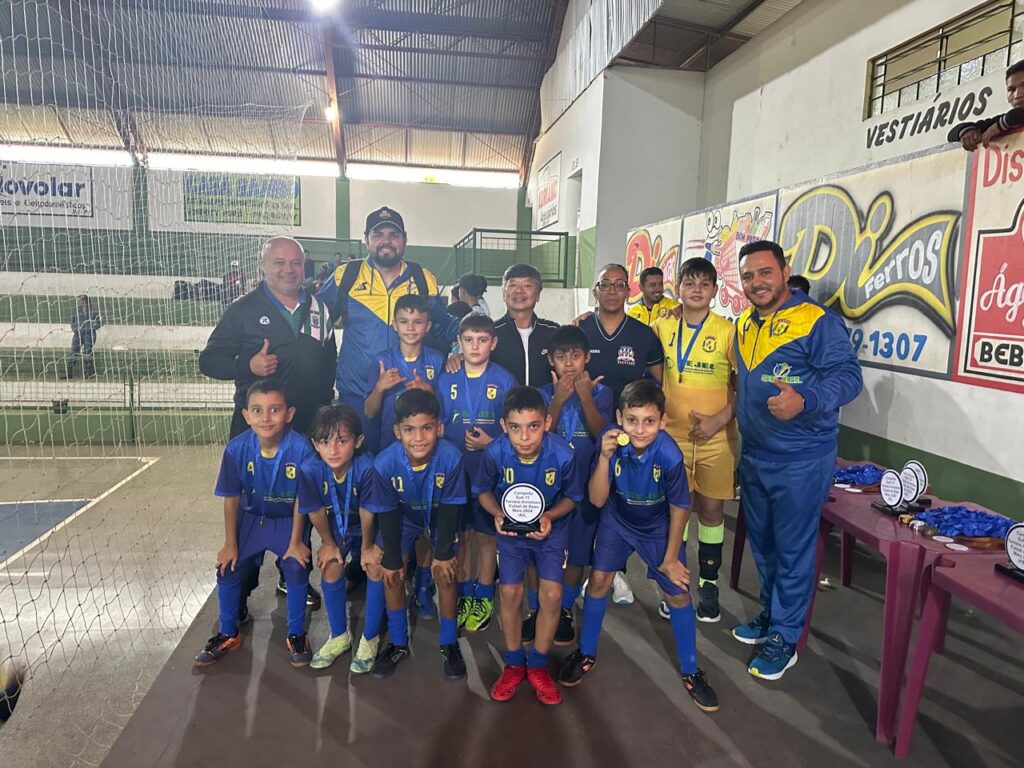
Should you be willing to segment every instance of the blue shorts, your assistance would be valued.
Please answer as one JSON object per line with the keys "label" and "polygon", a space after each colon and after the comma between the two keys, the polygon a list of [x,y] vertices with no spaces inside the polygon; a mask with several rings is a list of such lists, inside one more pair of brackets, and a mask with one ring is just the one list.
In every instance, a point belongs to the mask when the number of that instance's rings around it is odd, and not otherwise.
{"label": "blue shorts", "polygon": [[362,533],[360,521],[357,515],[353,515],[349,516],[347,529],[343,537],[337,523],[336,517],[328,507],[328,513],[327,518],[330,526],[331,534],[342,553],[345,557],[351,550],[360,550],[362,539]]}
{"label": "blue shorts", "polygon": [[[425,530],[424,528],[416,526],[404,519],[402,529],[400,551],[403,558],[411,555],[414,551],[416,541],[421,537]],[[430,539],[432,547],[437,545],[436,528],[431,530],[430,535]],[[383,549],[383,540],[379,530],[376,535],[375,543]],[[452,551],[457,554],[459,545],[457,540]]]}
{"label": "blue shorts", "polygon": [[[283,557],[290,543],[293,521],[291,517],[273,518],[262,518],[258,515],[240,510],[237,536],[238,544],[238,564],[235,570],[222,574],[218,573],[218,581],[228,581],[245,577],[254,578],[258,572],[267,551],[273,552],[279,559]],[[280,562],[281,571],[288,584],[296,584],[308,581],[308,567],[302,565],[292,558]]]}
{"label": "blue shorts", "polygon": [[485,535],[496,536],[495,520],[494,516],[482,508],[475,497],[469,504],[469,524],[464,527],[470,528],[476,532]]}
{"label": "blue shorts", "polygon": [[531,564],[535,565],[539,579],[563,584],[563,568],[569,535],[568,520],[553,528],[548,537],[540,541],[517,536],[497,535],[498,568],[499,580],[502,585],[516,585],[522,583],[527,566]]}
{"label": "blue shorts", "polygon": [[[610,514],[606,514],[602,518],[597,530],[592,562],[592,569],[612,573],[624,570],[629,555],[635,551],[648,568],[648,577],[656,581],[664,593],[671,596],[685,594],[685,591],[673,583],[658,569],[663,561],[668,542],[667,535],[642,535],[617,522]],[[685,541],[679,547],[679,561],[685,565],[686,561]]]}
{"label": "blue shorts", "polygon": [[567,563],[576,566],[587,566],[591,565],[594,544],[600,510],[585,499],[578,504],[569,517],[569,531]]}

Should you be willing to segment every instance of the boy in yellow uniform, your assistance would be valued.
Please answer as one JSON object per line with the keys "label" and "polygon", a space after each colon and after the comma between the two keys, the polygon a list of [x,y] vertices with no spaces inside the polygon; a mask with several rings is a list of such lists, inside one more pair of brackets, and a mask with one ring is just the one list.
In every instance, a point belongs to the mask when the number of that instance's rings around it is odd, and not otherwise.
{"label": "boy in yellow uniform", "polygon": [[[684,456],[689,485],[698,519],[699,600],[696,610],[698,621],[717,622],[720,618],[717,580],[721,564],[724,533],[723,510],[725,500],[734,498],[734,475],[738,452],[737,428],[734,419],[734,391],[731,379],[735,369],[734,346],[735,327],[731,321],[709,310],[717,285],[717,273],[711,261],[698,257],[685,261],[680,270],[677,294],[682,302],[680,317],[667,317],[657,320],[652,327],[662,344],[665,354],[665,365],[662,385],[666,395],[667,431],[678,444]],[[660,612],[667,619],[667,608]]]}

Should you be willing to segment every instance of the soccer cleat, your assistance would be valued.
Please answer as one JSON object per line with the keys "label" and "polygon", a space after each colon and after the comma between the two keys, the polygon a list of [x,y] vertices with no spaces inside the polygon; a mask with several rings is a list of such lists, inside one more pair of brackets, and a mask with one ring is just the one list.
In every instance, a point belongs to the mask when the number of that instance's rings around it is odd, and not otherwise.
{"label": "soccer cleat", "polygon": [[300,668],[308,666],[312,658],[312,650],[309,644],[307,636],[304,632],[303,634],[291,634],[286,637],[286,649],[288,650],[290,665],[296,668]]}
{"label": "soccer cleat", "polygon": [[720,621],[721,617],[721,613],[719,603],[719,589],[716,583],[706,581],[698,588],[699,598],[696,608],[696,617],[698,621],[709,623],[714,623]]}
{"label": "soccer cleat", "polygon": [[734,638],[745,644],[752,645],[756,645],[764,643],[768,639],[770,624],[770,616],[766,608],[756,618],[746,623],[735,626],[731,631]]}
{"label": "soccer cleat", "polygon": [[682,676],[684,686],[698,708],[706,712],[712,712],[719,710],[719,701],[716,693],[707,680],[704,672],[698,669],[695,673]]}
{"label": "soccer cleat", "polygon": [[485,598],[474,598],[465,626],[467,632],[476,632],[484,630],[488,627],[494,612],[494,603],[493,599]]}
{"label": "soccer cleat", "polygon": [[420,587],[416,589],[416,601],[417,611],[420,618],[426,620],[433,620],[437,619],[438,615],[430,587]]}
{"label": "soccer cleat", "polygon": [[466,676],[466,664],[457,641],[456,643],[443,645],[440,649],[443,661],[443,675],[448,680],[460,680]]}
{"label": "soccer cleat", "polygon": [[527,668],[524,666],[518,666],[506,665],[500,677],[492,686],[490,690],[490,695],[492,700],[502,702],[507,701],[514,697],[519,686],[527,676]]}
{"label": "soccer cleat", "polygon": [[309,584],[306,601],[306,605],[314,612],[319,611],[322,605],[322,599],[320,593],[311,585]]}
{"label": "soccer cleat", "polygon": [[474,602],[474,598],[470,597],[459,597],[457,607],[457,624],[458,628],[463,628],[465,625],[470,615]]}
{"label": "soccer cleat", "polygon": [[355,674],[365,674],[370,672],[379,649],[380,639],[379,635],[369,640],[361,636],[357,649],[350,663],[349,671]]}
{"label": "soccer cleat", "polygon": [[319,650],[315,653],[310,662],[309,666],[314,669],[324,669],[329,667],[335,662],[337,658],[351,649],[352,645],[352,638],[350,632],[347,631],[339,636],[329,638]]}
{"label": "soccer cleat", "polygon": [[616,572],[613,578],[612,589],[612,601],[617,605],[628,605],[633,603],[635,598],[632,589],[621,572]]}
{"label": "soccer cleat", "polygon": [[779,680],[787,670],[798,661],[795,644],[784,641],[779,633],[775,632],[770,634],[758,654],[751,662],[748,667],[748,672],[755,677],[767,680]]}
{"label": "soccer cleat", "polygon": [[240,647],[242,643],[240,635],[231,636],[220,633],[209,639],[203,650],[194,657],[194,667],[205,667],[214,664],[229,652]]}
{"label": "soccer cleat", "polygon": [[390,643],[376,658],[370,671],[371,676],[378,679],[386,678],[393,675],[398,665],[403,661],[410,656],[410,651],[408,646],[398,646]]}
{"label": "soccer cleat", "polygon": [[541,667],[537,668],[528,668],[527,673],[527,681],[534,690],[537,698],[542,704],[549,705],[555,705],[561,703],[563,698],[561,693],[551,676],[547,668]]}
{"label": "soccer cleat", "polygon": [[536,631],[537,611],[531,611],[523,622],[521,632],[521,639],[523,643],[532,643],[534,640]]}
{"label": "soccer cleat", "polygon": [[658,605],[658,614],[662,619],[666,620],[670,620],[671,616],[669,606],[667,601],[661,600]]}
{"label": "soccer cleat", "polygon": [[584,655],[577,649],[566,659],[558,675],[558,682],[565,687],[573,687],[579,684],[583,678],[596,664],[596,658],[591,656]]}
{"label": "soccer cleat", "polygon": [[563,609],[561,609],[559,621],[556,630],[553,641],[556,646],[564,647],[573,644],[576,639],[576,635],[572,610]]}

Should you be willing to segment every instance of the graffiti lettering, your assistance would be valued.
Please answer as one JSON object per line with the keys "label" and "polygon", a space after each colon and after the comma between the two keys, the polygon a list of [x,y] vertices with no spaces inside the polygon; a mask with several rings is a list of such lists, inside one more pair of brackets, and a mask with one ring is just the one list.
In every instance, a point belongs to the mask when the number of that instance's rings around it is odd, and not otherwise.
{"label": "graffiti lettering", "polygon": [[850,320],[864,321],[884,306],[892,304],[909,304],[920,308],[951,337],[954,329],[951,282],[958,212],[944,211],[930,213],[908,224],[886,244],[894,217],[894,202],[891,194],[885,191],[876,196],[863,217],[848,193],[841,186],[826,185],[809,190],[796,199],[781,218],[779,239],[794,272],[818,283],[817,295]]}
{"label": "graffiti lettering", "polygon": [[649,229],[639,229],[632,235],[627,245],[626,266],[629,277],[630,291],[627,301],[631,303],[640,300],[639,274],[648,267],[660,267],[665,275],[665,294],[674,297],[674,276],[676,267],[676,259],[679,252],[679,245],[674,245],[662,254],[663,243],[661,235],[657,235],[652,243]]}
{"label": "graffiti lettering", "polygon": [[1006,149],[990,146],[984,150],[984,168],[982,185],[986,188],[999,184],[1015,183],[1021,180],[1024,175],[1024,150],[1018,149],[1011,153]]}
{"label": "graffiti lettering", "polygon": [[1024,305],[1024,282],[1006,284],[1006,272],[1008,264],[1003,262],[990,288],[982,293],[979,300],[979,307],[986,312],[996,309],[1005,310],[1005,321],[1010,324],[1017,322],[1019,312]]}

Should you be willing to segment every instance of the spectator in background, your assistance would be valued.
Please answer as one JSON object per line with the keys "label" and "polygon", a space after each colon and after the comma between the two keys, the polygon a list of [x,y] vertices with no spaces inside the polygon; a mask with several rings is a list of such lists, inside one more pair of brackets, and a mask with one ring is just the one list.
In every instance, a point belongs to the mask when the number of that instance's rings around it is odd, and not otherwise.
{"label": "spectator in background", "polygon": [[460,301],[455,301],[447,307],[447,312],[460,320],[467,315],[472,314],[472,308],[466,302]]}
{"label": "spectator in background", "polygon": [[98,310],[92,306],[88,295],[83,294],[77,297],[76,306],[70,318],[70,325],[73,334],[70,355],[63,378],[69,379],[74,377],[75,368],[79,359],[83,360],[83,374],[85,378],[91,378],[95,376],[93,350],[97,333],[102,324],[101,316]]}
{"label": "spectator in background", "polygon": [[669,314],[675,307],[679,306],[679,302],[673,298],[665,296],[663,270],[657,267],[650,267],[643,270],[639,277],[639,283],[642,293],[640,301],[630,307],[626,314],[638,320],[648,326],[652,326],[656,320]]}
{"label": "spectator in background", "polygon": [[1005,73],[1006,97],[1011,109],[1004,114],[974,122],[959,123],[950,130],[947,136],[948,142],[959,142],[966,151],[973,152],[980,146],[988,147],[991,141],[1008,132],[1024,125],[1024,60],[1020,60],[1007,68]]}
{"label": "spectator in background", "polygon": [[490,316],[490,311],[486,301],[483,297],[487,287],[486,278],[478,274],[467,273],[460,277],[457,286],[457,300],[464,302],[470,306],[472,313]]}
{"label": "spectator in background", "polygon": [[237,260],[231,260],[229,269],[224,275],[222,279],[222,299],[225,304],[229,304],[241,296],[245,291],[245,278],[240,268],[240,262]]}
{"label": "spectator in background", "polygon": [[801,290],[805,295],[810,296],[810,283],[808,279],[801,275],[791,275],[787,282],[789,288]]}

